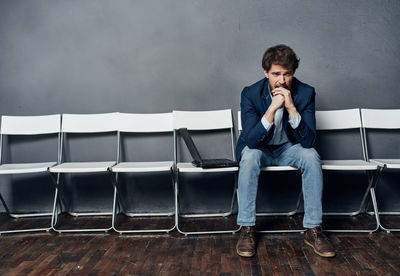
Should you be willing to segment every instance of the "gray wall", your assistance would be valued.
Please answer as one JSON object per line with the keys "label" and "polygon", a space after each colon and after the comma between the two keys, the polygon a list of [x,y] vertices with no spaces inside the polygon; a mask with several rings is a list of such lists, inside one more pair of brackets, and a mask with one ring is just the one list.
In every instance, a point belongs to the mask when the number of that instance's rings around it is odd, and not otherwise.
{"label": "gray wall", "polygon": [[[59,113],[95,113],[116,111],[141,113],[168,112],[173,109],[190,110],[208,110],[230,108],[234,111],[235,123],[242,87],[263,78],[260,62],[263,53],[267,47],[283,42],[293,47],[301,60],[297,77],[315,87],[317,92],[317,110],[360,107],[373,108],[400,108],[397,86],[399,70],[400,32],[397,18],[400,13],[400,5],[398,0],[374,1],[307,0],[301,1],[234,1],[230,0],[218,1],[110,1],[104,0],[68,1],[48,0],[26,1],[2,0],[0,4],[0,113],[10,115],[33,115]],[[375,133],[371,139],[372,156],[400,156],[399,136],[394,133]],[[1,192],[16,205],[26,192],[16,190],[18,185],[11,186],[7,178],[2,178]],[[77,145],[78,153],[67,155],[75,158],[99,153],[102,146],[113,141],[111,137],[101,137],[98,145],[90,149],[83,145]],[[31,147],[21,151],[16,149],[23,141],[9,142],[16,150],[6,156],[13,161],[32,159]],[[229,147],[214,148],[198,142],[204,156],[229,155]],[[350,133],[344,133],[345,154],[353,155],[359,154],[358,140],[350,140]],[[327,138],[326,142],[317,144],[323,157],[337,154],[331,145],[337,139]],[[328,189],[333,208],[343,204],[334,189]],[[171,156],[172,144],[157,151],[164,158]],[[137,147],[135,157],[141,159],[149,156],[144,147]],[[390,182],[383,179],[382,194],[390,194]],[[54,153],[42,151],[34,157],[41,159]],[[113,156],[113,150],[107,150],[104,155]],[[338,182],[351,186],[344,178]],[[149,148],[160,143],[148,142]],[[49,196],[52,190],[42,188]],[[73,143],[83,142],[78,136]],[[34,203],[26,200],[28,208]],[[87,153],[80,153],[79,149],[86,149]],[[22,179],[22,187],[28,186]]]}

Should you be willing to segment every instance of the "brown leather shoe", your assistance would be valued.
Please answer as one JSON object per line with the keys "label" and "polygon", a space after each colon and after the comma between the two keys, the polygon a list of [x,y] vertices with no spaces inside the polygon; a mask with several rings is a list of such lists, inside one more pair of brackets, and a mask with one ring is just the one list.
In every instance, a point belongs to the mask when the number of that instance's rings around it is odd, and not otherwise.
{"label": "brown leather shoe", "polygon": [[318,227],[311,228],[306,231],[304,239],[305,244],[306,244],[313,248],[314,252],[319,255],[323,257],[333,257],[335,256],[335,252],[333,247],[328,239],[322,231],[322,229],[319,225]]}
{"label": "brown leather shoe", "polygon": [[254,230],[254,226],[243,226],[241,229],[240,236],[236,246],[236,251],[239,256],[246,257],[253,257],[255,254],[255,247]]}

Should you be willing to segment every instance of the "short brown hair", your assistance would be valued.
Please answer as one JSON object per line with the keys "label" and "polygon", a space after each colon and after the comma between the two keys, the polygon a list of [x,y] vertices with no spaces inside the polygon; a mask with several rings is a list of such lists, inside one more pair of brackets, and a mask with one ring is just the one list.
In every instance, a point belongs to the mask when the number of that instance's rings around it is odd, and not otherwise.
{"label": "short brown hair", "polygon": [[286,45],[281,44],[267,49],[263,56],[262,61],[262,66],[264,70],[268,72],[272,64],[275,64],[280,65],[287,68],[292,68],[293,72],[294,73],[298,67],[299,63],[299,59],[297,57],[295,53],[291,48]]}

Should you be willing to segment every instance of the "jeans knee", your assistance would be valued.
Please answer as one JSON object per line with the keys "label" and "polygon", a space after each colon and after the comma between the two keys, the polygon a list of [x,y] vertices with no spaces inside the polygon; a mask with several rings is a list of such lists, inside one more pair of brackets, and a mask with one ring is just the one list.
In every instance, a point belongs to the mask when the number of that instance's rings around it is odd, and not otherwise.
{"label": "jeans knee", "polygon": [[260,162],[262,154],[262,152],[261,151],[257,149],[253,149],[245,148],[242,153],[241,159],[239,165],[240,163],[240,168],[244,168],[248,167],[253,168],[259,168],[260,166]]}
{"label": "jeans knee", "polygon": [[316,150],[313,148],[306,148],[302,151],[301,158],[303,167],[312,166],[312,167],[317,166],[317,167],[321,166],[321,162],[320,157]]}

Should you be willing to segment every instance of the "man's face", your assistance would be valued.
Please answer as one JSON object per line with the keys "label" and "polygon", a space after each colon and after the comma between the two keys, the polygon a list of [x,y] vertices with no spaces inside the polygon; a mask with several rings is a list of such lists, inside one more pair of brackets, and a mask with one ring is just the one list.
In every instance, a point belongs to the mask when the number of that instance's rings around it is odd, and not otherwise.
{"label": "man's face", "polygon": [[270,86],[272,90],[279,87],[282,87],[287,89],[290,90],[294,74],[292,70],[277,64],[272,64],[268,72],[264,70],[265,75],[268,79]]}

